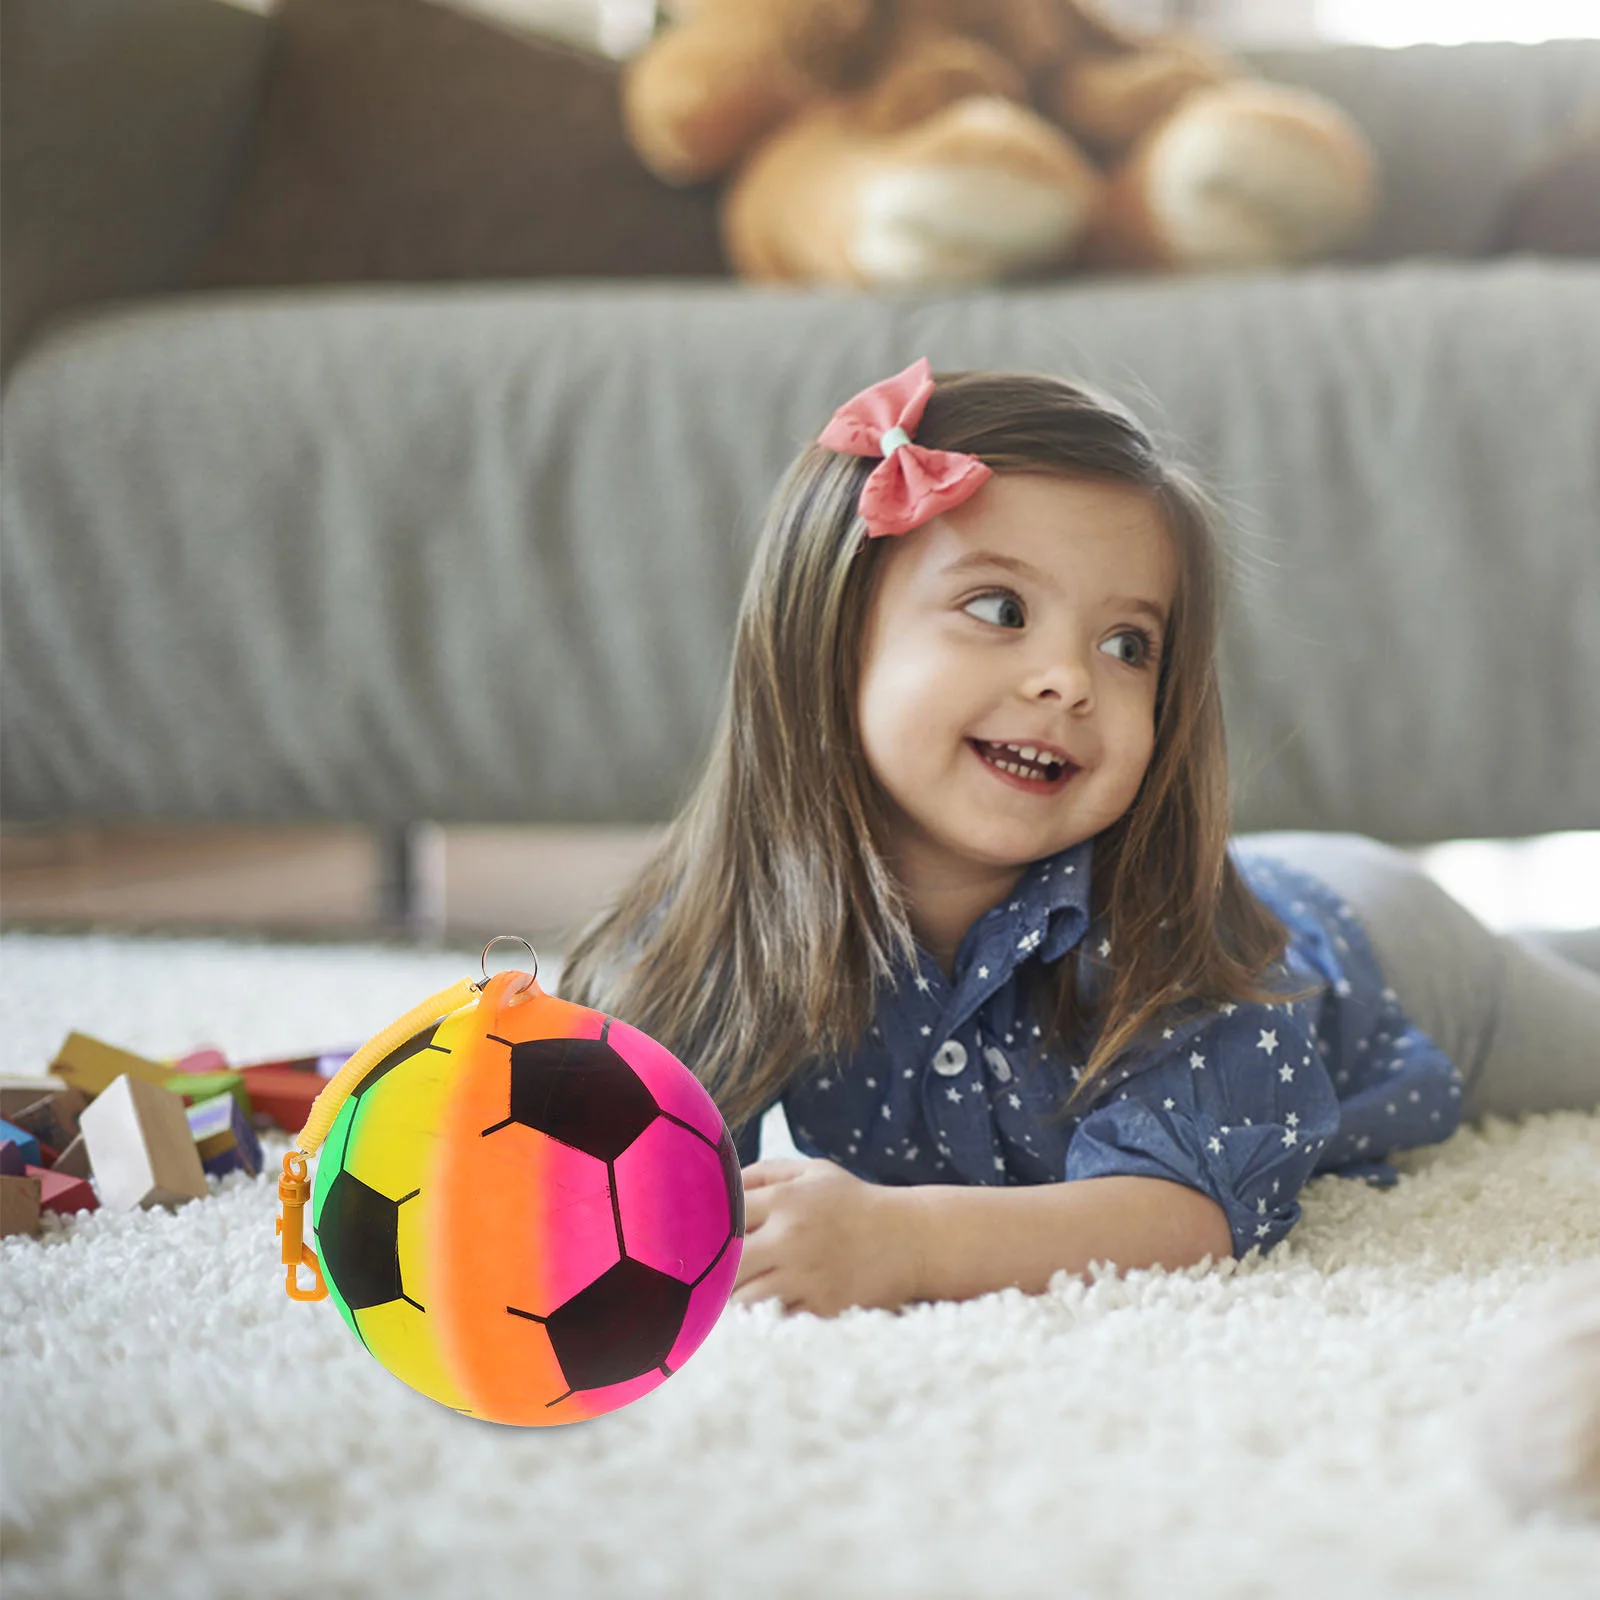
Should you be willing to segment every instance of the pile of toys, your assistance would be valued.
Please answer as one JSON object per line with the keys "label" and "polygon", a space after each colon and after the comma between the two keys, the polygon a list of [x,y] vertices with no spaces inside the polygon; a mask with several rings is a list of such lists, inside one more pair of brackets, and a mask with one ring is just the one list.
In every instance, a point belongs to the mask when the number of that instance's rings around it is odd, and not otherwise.
{"label": "pile of toys", "polygon": [[232,1067],[221,1050],[208,1046],[176,1058],[153,1060],[74,1031],[58,1050],[47,1077],[0,1079],[0,1235],[39,1234],[42,1211],[66,1214],[103,1207],[120,1212],[207,1196],[207,1177],[241,1169],[254,1177],[263,1163],[258,1131],[276,1127],[295,1134],[303,1126],[317,1094],[357,1048]]}

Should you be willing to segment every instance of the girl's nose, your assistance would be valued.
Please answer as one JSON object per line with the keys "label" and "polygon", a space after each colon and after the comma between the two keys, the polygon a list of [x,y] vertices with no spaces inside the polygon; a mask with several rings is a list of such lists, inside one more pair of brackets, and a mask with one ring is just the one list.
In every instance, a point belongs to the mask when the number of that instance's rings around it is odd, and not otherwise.
{"label": "girl's nose", "polygon": [[1025,695],[1029,700],[1042,698],[1058,701],[1077,712],[1093,708],[1093,677],[1086,662],[1074,655],[1056,655],[1032,674],[1026,686]]}

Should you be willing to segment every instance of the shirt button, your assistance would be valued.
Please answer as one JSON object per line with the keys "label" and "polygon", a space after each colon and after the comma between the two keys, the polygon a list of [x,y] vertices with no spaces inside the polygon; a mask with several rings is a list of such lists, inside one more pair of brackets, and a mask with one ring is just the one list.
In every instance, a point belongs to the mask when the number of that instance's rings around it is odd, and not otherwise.
{"label": "shirt button", "polygon": [[1012,1077],[1012,1069],[1002,1051],[997,1046],[990,1046],[984,1052],[986,1060],[997,1079],[1002,1083],[1009,1082]]}
{"label": "shirt button", "polygon": [[957,1039],[950,1039],[945,1042],[934,1055],[933,1064],[935,1071],[944,1076],[957,1076],[963,1071],[967,1061],[967,1050]]}

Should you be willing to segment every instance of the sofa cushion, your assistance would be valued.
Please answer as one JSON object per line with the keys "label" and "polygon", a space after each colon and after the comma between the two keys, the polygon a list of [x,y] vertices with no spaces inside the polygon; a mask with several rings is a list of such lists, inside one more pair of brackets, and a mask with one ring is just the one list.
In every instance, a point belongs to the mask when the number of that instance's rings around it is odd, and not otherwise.
{"label": "sofa cushion", "polygon": [[427,0],[281,0],[254,160],[227,219],[192,271],[192,286],[279,285],[384,280],[430,281],[594,274],[614,276],[725,274],[711,187],[673,188],[650,175],[628,145],[621,123],[617,62]]}

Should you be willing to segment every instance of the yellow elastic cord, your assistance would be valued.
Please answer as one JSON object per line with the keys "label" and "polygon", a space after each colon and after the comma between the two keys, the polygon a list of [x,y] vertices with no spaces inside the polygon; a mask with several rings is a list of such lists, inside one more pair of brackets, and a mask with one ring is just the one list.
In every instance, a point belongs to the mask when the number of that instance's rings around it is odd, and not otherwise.
{"label": "yellow elastic cord", "polygon": [[318,1094],[305,1125],[295,1139],[296,1147],[308,1157],[317,1154],[347,1097],[375,1064],[430,1024],[474,1001],[485,985],[465,978],[451,987],[422,1002],[371,1039],[356,1052]]}

